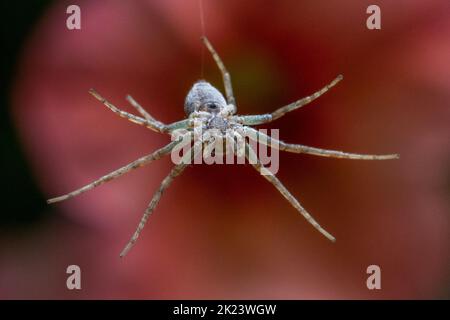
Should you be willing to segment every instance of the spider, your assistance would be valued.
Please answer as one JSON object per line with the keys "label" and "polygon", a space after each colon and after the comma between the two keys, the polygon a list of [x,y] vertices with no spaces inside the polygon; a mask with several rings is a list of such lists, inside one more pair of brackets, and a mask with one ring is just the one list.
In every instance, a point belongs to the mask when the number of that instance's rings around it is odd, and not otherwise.
{"label": "spider", "polygon": [[254,138],[265,140],[267,144],[280,150],[295,153],[302,153],[325,157],[366,160],[378,160],[399,159],[399,154],[375,155],[357,154],[311,147],[298,144],[292,144],[277,140],[251,127],[271,122],[315,100],[343,79],[342,75],[337,76],[333,81],[321,89],[310,95],[278,109],[271,113],[258,115],[235,115],[237,110],[230,75],[218,54],[206,37],[202,37],[202,41],[211,54],[221,73],[225,89],[226,98],[214,87],[209,83],[203,80],[196,82],[186,96],[184,107],[187,118],[170,124],[165,124],[152,117],[141,105],[128,95],[126,99],[142,116],[138,116],[121,110],[108,101],[93,89],[88,90],[91,94],[113,112],[126,119],[160,133],[172,134],[177,131],[184,130],[180,138],[169,143],[165,146],[126,165],[100,178],[89,184],[67,194],[47,200],[49,204],[69,199],[114,179],[130,171],[148,164],[172,152],[181,141],[181,138],[186,138],[195,145],[183,157],[183,161],[173,167],[169,174],[164,178],[145,211],[136,230],[120,254],[123,258],[135,244],[149,217],[157,205],[163,192],[168,188],[174,179],[182,173],[189,163],[198,153],[196,149],[200,146],[206,150],[212,146],[217,135],[207,135],[208,131],[195,135],[197,129],[211,129],[234,142],[233,155],[244,154],[255,169],[263,175],[309,223],[328,239],[334,242],[335,238],[323,228],[319,224],[302,206],[299,202],[286,188],[275,175],[270,172],[261,164],[252,147],[247,144],[239,144],[239,137],[250,134]]}

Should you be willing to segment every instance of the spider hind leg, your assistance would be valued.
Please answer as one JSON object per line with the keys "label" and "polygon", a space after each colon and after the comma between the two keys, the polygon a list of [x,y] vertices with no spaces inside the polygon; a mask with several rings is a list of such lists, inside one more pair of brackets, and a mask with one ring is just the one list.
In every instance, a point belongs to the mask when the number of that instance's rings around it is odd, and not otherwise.
{"label": "spider hind leg", "polygon": [[270,182],[285,198],[309,223],[323,235],[332,242],[336,241],[335,237],[333,236],[323,228],[320,225],[301,205],[297,199],[293,196],[281,182],[279,179],[268,170],[262,166],[255,153],[252,148],[246,145],[246,157],[255,169],[262,174],[264,178]]}

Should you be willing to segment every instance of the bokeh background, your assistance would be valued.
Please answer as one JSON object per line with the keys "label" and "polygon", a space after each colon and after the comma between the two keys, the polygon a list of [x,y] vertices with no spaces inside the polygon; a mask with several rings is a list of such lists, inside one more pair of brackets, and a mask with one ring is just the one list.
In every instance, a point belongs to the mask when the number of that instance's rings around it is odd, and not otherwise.
{"label": "bokeh background", "polygon": [[[221,1],[203,0],[205,31],[230,70],[240,113],[266,113],[315,91],[342,72],[345,80],[317,101],[265,127],[279,128],[282,140],[326,148],[365,153],[401,153],[401,160],[372,162],[319,158],[307,155],[281,154],[279,177],[308,210],[338,241],[333,245],[306,222],[277,191],[249,166],[194,166],[186,170],[166,192],[135,247],[124,260],[117,257],[136,226],[150,198],[172,165],[168,157],[67,202],[49,206],[43,200],[80,187],[92,180],[166,144],[170,139],[117,117],[86,92],[92,86],[117,105],[131,111],[123,98],[130,93],[163,123],[183,119],[183,99],[193,82],[204,77],[222,89],[220,74],[199,40],[202,33],[198,0],[99,1],[43,1],[3,3],[2,32],[2,93],[1,120],[0,299],[148,298],[153,299],[247,298],[294,299],[426,299],[450,297],[450,102],[450,1],[375,1],[381,7],[382,29],[373,31],[366,29],[366,9],[373,1]],[[66,287],[66,267],[72,263],[82,267],[82,291],[69,291]],[[382,268],[382,290],[369,291],[366,287],[366,268],[373,263]],[[70,31],[66,27],[66,7],[72,3],[81,6],[81,30]]]}

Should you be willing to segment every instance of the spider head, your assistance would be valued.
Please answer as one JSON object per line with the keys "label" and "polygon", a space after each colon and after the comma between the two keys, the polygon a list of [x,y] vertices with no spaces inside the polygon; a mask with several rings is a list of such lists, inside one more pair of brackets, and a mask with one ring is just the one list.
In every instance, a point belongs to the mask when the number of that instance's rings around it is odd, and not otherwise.
{"label": "spider head", "polygon": [[200,80],[193,85],[185,99],[184,109],[187,115],[188,115],[195,111],[201,111],[208,112],[212,114],[216,114],[220,112],[227,104],[225,99],[221,93],[214,87],[209,83],[203,80]]}

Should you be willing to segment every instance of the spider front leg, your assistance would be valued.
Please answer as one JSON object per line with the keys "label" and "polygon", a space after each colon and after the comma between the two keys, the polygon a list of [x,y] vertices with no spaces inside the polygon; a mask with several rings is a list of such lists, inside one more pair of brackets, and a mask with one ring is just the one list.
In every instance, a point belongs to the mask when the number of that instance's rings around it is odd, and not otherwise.
{"label": "spider front leg", "polygon": [[322,234],[331,241],[335,242],[336,239],[329,233],[319,225],[317,221],[302,207],[298,201],[286,188],[275,175],[272,174],[268,169],[264,168],[258,159],[253,149],[248,145],[246,145],[246,157],[252,166],[267,180],[277,188],[277,189],[295,209],[300,212],[307,221]]}
{"label": "spider front leg", "polygon": [[268,123],[279,118],[283,116],[289,112],[293,111],[307,104],[308,104],[322,95],[333,87],[340,81],[343,79],[343,75],[339,75],[330,83],[321,89],[311,95],[304,98],[298,100],[290,104],[280,108],[270,114],[254,115],[235,116],[234,120],[244,125],[257,125],[261,124]]}
{"label": "spider front leg", "polygon": [[[181,174],[184,170],[193,160],[198,153],[196,150],[198,149],[198,145],[202,143],[202,140],[195,143],[193,148],[189,150],[189,154],[185,155],[180,163],[175,166],[171,171],[163,180],[160,185],[158,189],[154,194],[140,221],[138,226],[136,230],[127,244],[120,254],[120,257],[124,257],[130,250],[135,244],[147,221],[159,202],[161,197],[163,193],[170,185],[175,178]],[[188,157],[191,158],[189,162],[187,161]]]}
{"label": "spider front leg", "polygon": [[102,96],[94,89],[90,89],[89,92],[92,95],[103,104],[112,111],[122,117],[130,121],[135,123],[146,127],[154,131],[158,132],[162,132],[163,126],[163,124],[159,125],[156,123],[152,121],[149,122],[148,120],[142,118],[121,110],[107,100]]}
{"label": "spider front leg", "polygon": [[352,159],[359,160],[384,160],[399,159],[399,154],[374,155],[350,153],[339,151],[318,148],[306,146],[298,144],[292,144],[286,143],[280,140],[275,139],[265,134],[250,127],[245,127],[244,131],[245,130],[250,133],[250,138],[256,141],[264,144],[271,147],[276,148],[282,151],[290,152],[295,153],[302,153],[325,157],[336,158]]}
{"label": "spider front leg", "polygon": [[165,125],[158,121],[145,110],[131,95],[127,95],[126,98],[126,99],[142,116],[148,121],[152,122],[152,121],[160,123],[161,125]]}
{"label": "spider front leg", "polygon": [[126,119],[137,124],[144,126],[154,131],[162,133],[169,133],[176,129],[187,129],[189,126],[189,122],[187,119],[183,120],[167,125],[161,122],[156,120],[141,106],[130,96],[127,97],[128,102],[140,112],[144,117],[144,119],[128,112],[121,110],[107,100],[96,91],[90,88],[89,93],[102,103],[113,112]]}
{"label": "spider front leg", "polygon": [[228,104],[232,105],[233,111],[232,109],[232,114],[236,113],[236,102],[234,97],[230,75],[220,57],[209,41],[206,37],[202,37],[202,40],[214,59],[218,67],[221,72],[224,84],[227,100]]}
{"label": "spider front leg", "polygon": [[47,200],[47,203],[53,203],[69,199],[94,188],[106,182],[113,180],[130,171],[143,166],[153,161],[159,159],[165,155],[169,154],[174,147],[182,140],[180,139],[167,144],[165,147],[161,148],[150,154],[140,158],[120,168],[83,187],[64,195]]}

